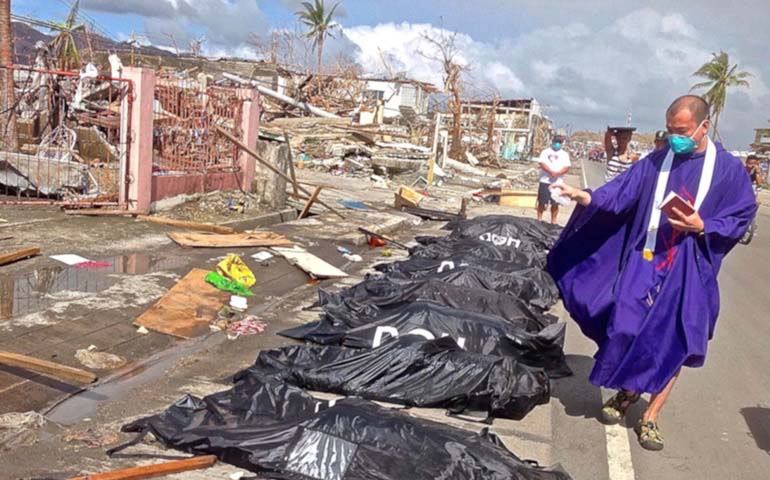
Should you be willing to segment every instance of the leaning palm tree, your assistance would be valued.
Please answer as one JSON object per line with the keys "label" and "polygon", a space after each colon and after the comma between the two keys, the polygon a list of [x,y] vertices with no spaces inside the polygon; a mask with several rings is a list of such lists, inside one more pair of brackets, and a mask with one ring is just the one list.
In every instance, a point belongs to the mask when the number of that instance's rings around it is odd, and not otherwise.
{"label": "leaning palm tree", "polygon": [[58,30],[58,34],[51,43],[53,48],[54,54],[57,59],[58,68],[64,70],[70,70],[76,68],[80,68],[81,64],[80,54],[73,36],[73,32],[78,32],[85,31],[85,24],[76,24],[80,0],[75,0],[64,23],[56,22],[52,22],[52,30]]}
{"label": "leaning palm tree", "polygon": [[325,0],[314,0],[314,4],[307,2],[303,2],[304,11],[295,12],[300,22],[310,29],[304,34],[305,38],[313,40],[313,48],[317,50],[318,60],[318,71],[320,72],[321,69],[324,43],[327,37],[334,37],[332,30],[340,25],[332,20],[335,11],[339,5],[338,1],[328,12],[325,4]]}
{"label": "leaning palm tree", "polygon": [[720,114],[724,111],[728,87],[749,87],[749,83],[746,79],[753,75],[745,71],[736,71],[738,66],[737,64],[731,66],[729,62],[728,54],[722,51],[718,54],[712,52],[712,59],[703,65],[692,75],[703,78],[707,80],[696,84],[691,89],[691,91],[705,88],[709,89],[703,95],[704,99],[710,104],[712,112],[714,137],[719,137],[718,126]]}

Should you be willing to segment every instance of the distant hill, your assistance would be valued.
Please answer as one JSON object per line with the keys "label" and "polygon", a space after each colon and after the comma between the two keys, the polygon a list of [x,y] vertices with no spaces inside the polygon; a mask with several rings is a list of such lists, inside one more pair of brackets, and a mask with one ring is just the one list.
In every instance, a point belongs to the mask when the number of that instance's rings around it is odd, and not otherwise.
{"label": "distant hill", "polygon": [[[31,64],[35,51],[35,44],[39,41],[49,44],[55,37],[55,32],[47,33],[25,23],[13,21],[11,25],[14,45],[15,61],[22,64]],[[90,37],[90,47],[94,52],[101,51],[111,51],[119,53],[126,53],[131,52],[131,45],[126,42],[119,42],[91,32]],[[73,36],[84,60],[89,62],[89,39],[84,33],[76,32]],[[157,56],[174,56],[171,52],[152,46],[135,46],[134,51],[141,54]]]}

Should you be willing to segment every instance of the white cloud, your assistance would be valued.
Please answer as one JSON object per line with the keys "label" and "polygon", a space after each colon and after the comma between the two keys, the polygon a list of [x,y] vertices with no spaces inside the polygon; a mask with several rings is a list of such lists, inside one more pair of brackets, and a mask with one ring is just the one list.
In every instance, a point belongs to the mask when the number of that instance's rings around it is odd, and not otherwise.
{"label": "white cloud", "polygon": [[[413,78],[430,82],[441,88],[443,81],[441,64],[431,58],[437,57],[437,47],[425,39],[426,35],[432,38],[447,38],[452,32],[427,24],[415,24],[404,22],[399,24],[387,23],[374,26],[360,26],[344,29],[345,36],[358,47],[357,60],[367,70],[380,72],[384,70],[383,56],[396,70],[403,71]],[[454,39],[458,52],[457,61],[472,68],[470,75],[477,83],[489,85],[495,89],[509,95],[520,92],[524,85],[511,66],[499,60],[496,45],[478,41],[466,34],[458,33]]]}

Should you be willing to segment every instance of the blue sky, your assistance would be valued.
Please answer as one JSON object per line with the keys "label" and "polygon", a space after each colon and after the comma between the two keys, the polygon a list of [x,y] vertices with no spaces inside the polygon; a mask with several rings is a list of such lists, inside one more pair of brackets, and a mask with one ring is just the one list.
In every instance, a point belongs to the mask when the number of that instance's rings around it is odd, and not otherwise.
{"label": "blue sky", "polygon": [[[546,105],[557,126],[597,129],[612,123],[623,123],[630,110],[634,124],[644,131],[662,128],[665,108],[672,99],[686,92],[696,80],[690,74],[714,52],[726,50],[732,61],[754,74],[751,89],[735,91],[728,96],[727,109],[720,122],[724,139],[730,149],[746,149],[753,137],[753,128],[767,126],[770,115],[770,27],[770,3],[766,0],[721,1],[713,0],[648,1],[628,0],[472,0],[342,0],[339,19],[343,34],[329,45],[327,58],[342,50],[371,71],[383,71],[383,56],[393,68],[414,77],[440,84],[439,67],[421,55],[429,49],[421,35],[437,36],[456,30],[463,59],[473,68],[467,81],[485,92],[496,91],[505,97],[534,97]],[[82,0],[83,12],[118,39],[128,38],[132,31],[157,45],[170,44],[169,32],[183,45],[186,38],[207,37],[204,52],[213,55],[255,56],[247,40],[250,33],[265,35],[273,29],[296,29],[293,13],[298,7],[298,0]],[[13,0],[13,12],[45,19],[64,19],[70,0]]]}

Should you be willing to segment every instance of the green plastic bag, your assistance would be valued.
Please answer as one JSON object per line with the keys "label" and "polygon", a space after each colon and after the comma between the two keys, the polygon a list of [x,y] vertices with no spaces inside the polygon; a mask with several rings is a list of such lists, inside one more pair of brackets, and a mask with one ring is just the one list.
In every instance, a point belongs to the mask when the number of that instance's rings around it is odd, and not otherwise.
{"label": "green plastic bag", "polygon": [[205,276],[205,281],[219,289],[225,291],[242,296],[253,296],[253,292],[239,283],[229,279],[216,272],[210,272]]}

